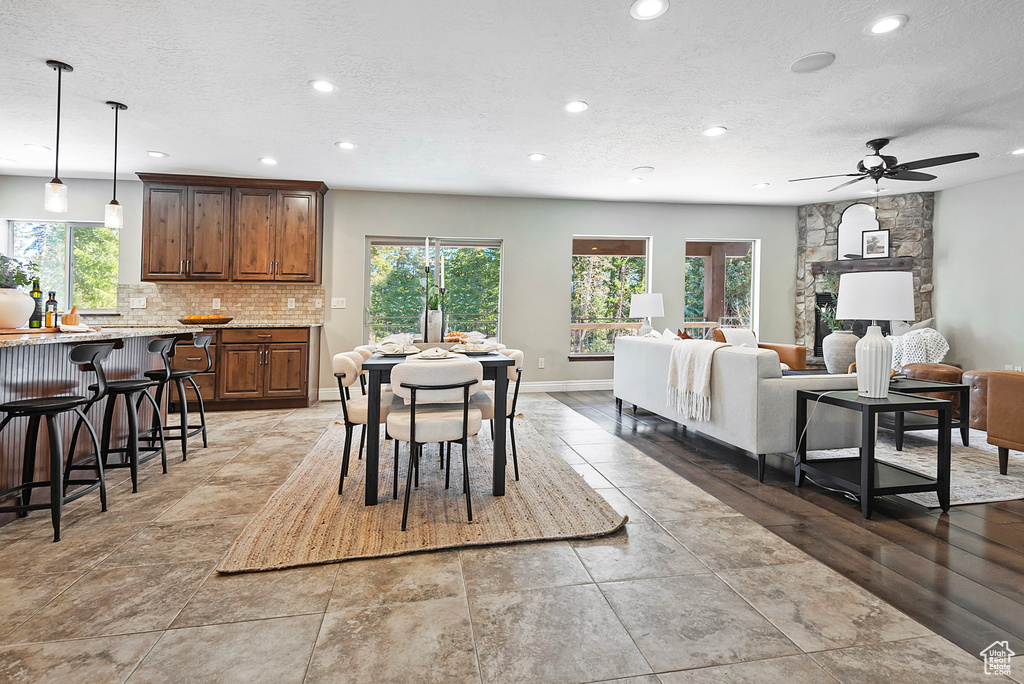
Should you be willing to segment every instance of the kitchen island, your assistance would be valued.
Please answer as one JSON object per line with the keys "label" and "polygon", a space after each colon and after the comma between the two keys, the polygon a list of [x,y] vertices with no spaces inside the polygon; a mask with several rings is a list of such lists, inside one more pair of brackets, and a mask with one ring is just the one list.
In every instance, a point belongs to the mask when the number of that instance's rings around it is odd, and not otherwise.
{"label": "kitchen island", "polygon": [[[139,376],[145,370],[159,366],[159,360],[149,355],[147,349],[150,340],[157,337],[180,336],[186,339],[201,331],[201,326],[176,326],[140,328],[103,328],[96,332],[78,333],[17,333],[0,335],[0,403],[22,399],[64,395],[91,396],[88,386],[96,381],[93,372],[82,372],[68,360],[68,346],[90,342],[114,341],[114,348],[103,367],[108,380],[125,379]],[[0,435],[0,492],[22,482],[22,469],[27,419],[16,419]],[[48,442],[44,429],[38,440],[35,481],[49,480]],[[124,419],[120,411],[115,413],[111,441],[119,446],[125,435]],[[66,446],[70,443],[74,415],[69,413],[59,417],[58,423]],[[98,432],[101,426],[105,399],[89,410],[88,417]],[[140,412],[140,424],[148,425],[152,416],[150,408],[144,404]],[[82,455],[91,451],[89,440],[80,438],[78,450]],[[11,520],[15,514],[0,514],[0,524]],[[45,500],[46,493],[39,489],[32,499]]]}

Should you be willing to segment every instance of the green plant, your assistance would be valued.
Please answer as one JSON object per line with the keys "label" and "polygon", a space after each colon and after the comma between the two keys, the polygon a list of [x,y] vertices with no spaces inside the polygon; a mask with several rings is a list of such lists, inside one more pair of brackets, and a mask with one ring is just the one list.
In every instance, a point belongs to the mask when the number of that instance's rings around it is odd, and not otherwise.
{"label": "green plant", "polygon": [[28,286],[32,283],[38,272],[37,266],[31,262],[27,262],[23,263],[16,259],[2,255],[0,255],[0,288],[15,288]]}
{"label": "green plant", "polygon": [[838,290],[839,290],[839,274],[835,273],[825,272],[819,278],[819,291],[824,294],[832,294],[832,304],[820,305],[816,304],[815,307],[819,313],[821,322],[831,331],[843,330],[844,326],[844,322],[836,318]]}

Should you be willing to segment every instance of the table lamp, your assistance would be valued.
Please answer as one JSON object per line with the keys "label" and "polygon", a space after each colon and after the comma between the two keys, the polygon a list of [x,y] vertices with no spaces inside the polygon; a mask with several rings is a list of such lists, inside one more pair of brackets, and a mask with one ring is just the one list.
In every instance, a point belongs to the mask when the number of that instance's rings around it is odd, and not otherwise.
{"label": "table lamp", "polygon": [[870,319],[872,323],[864,337],[857,343],[855,351],[857,369],[858,395],[870,398],[887,398],[892,359],[892,344],[882,335],[878,320],[913,320],[915,316],[913,274],[908,271],[874,271],[842,274],[840,278],[836,317],[841,320]]}
{"label": "table lamp", "polygon": [[644,322],[638,333],[640,337],[651,332],[653,328],[650,321],[651,317],[663,317],[664,313],[663,298],[661,293],[655,293],[651,294],[632,294],[631,299],[629,318],[643,318]]}

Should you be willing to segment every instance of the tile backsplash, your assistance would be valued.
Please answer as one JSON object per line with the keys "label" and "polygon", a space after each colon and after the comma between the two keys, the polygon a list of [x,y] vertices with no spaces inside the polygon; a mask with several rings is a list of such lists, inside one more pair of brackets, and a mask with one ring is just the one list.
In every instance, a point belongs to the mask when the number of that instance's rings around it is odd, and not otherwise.
{"label": "tile backsplash", "polygon": [[[324,322],[325,290],[322,285],[310,284],[257,283],[139,283],[118,285],[117,317],[83,315],[84,320],[106,326],[158,326],[176,322],[187,315],[200,314],[218,314],[233,317],[235,323],[270,324],[293,324],[300,327]],[[137,298],[146,298],[146,308],[130,309],[130,301]],[[212,309],[213,298],[220,298],[220,309]],[[294,308],[288,308],[288,298],[294,298]]]}

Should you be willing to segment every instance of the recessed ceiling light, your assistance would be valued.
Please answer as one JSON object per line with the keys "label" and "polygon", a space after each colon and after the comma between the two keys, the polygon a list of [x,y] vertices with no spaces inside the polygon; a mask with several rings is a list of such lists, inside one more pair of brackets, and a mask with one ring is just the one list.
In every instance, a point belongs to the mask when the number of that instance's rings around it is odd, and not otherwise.
{"label": "recessed ceiling light", "polygon": [[529,160],[534,161],[542,161],[546,159],[546,155],[539,153],[532,153],[527,155]]}
{"label": "recessed ceiling light", "polygon": [[644,179],[639,177],[631,177],[626,180],[627,183],[636,184],[643,182]]}
{"label": "recessed ceiling light", "polygon": [[146,152],[150,157],[157,158],[166,158],[170,155],[164,152],[151,150]]}
{"label": "recessed ceiling light", "polygon": [[650,166],[640,166],[632,169],[632,173],[636,175],[641,175],[648,174],[654,172],[654,167]]}
{"label": "recessed ceiling light", "polygon": [[337,147],[344,150],[352,150],[357,147],[355,143],[347,141],[341,141],[336,143]]}
{"label": "recessed ceiling light", "polygon": [[662,16],[669,8],[669,0],[635,0],[632,4],[630,10],[630,15],[634,18],[640,20],[650,20]]}
{"label": "recessed ceiling light", "polygon": [[52,149],[43,145],[28,143],[30,144],[24,144],[23,147],[29,150],[37,152],[48,152]]}
{"label": "recessed ceiling light", "polygon": [[313,89],[323,93],[334,92],[338,87],[334,84],[325,80],[312,80],[308,82]]}
{"label": "recessed ceiling light", "polygon": [[770,184],[766,182],[760,182],[762,183],[757,183],[752,186],[755,189],[764,189],[768,188]]}
{"label": "recessed ceiling light", "polygon": [[720,126],[714,126],[704,130],[703,135],[710,137],[717,137],[723,135],[727,132],[727,128]]}
{"label": "recessed ceiling light", "polygon": [[268,157],[260,157],[259,161],[267,165],[275,165],[278,163],[275,159]]}
{"label": "recessed ceiling light", "polygon": [[905,26],[909,18],[905,15],[892,15],[880,19],[874,22],[867,28],[866,32],[873,35],[881,35],[893,32]]}
{"label": "recessed ceiling light", "polygon": [[1015,150],[1011,152],[1011,154],[1016,155],[1024,155],[1024,148],[1020,148]]}
{"label": "recessed ceiling light", "polygon": [[584,111],[588,109],[589,105],[585,102],[581,101],[571,101],[564,105],[565,112],[574,113],[579,113]]}
{"label": "recessed ceiling light", "polygon": [[0,165],[6,166],[13,165],[17,163],[15,160],[7,158],[0,158]]}
{"label": "recessed ceiling light", "polygon": [[806,55],[795,61],[791,66],[791,71],[795,73],[811,73],[825,68],[834,63],[836,57],[835,54],[828,52],[818,52]]}

